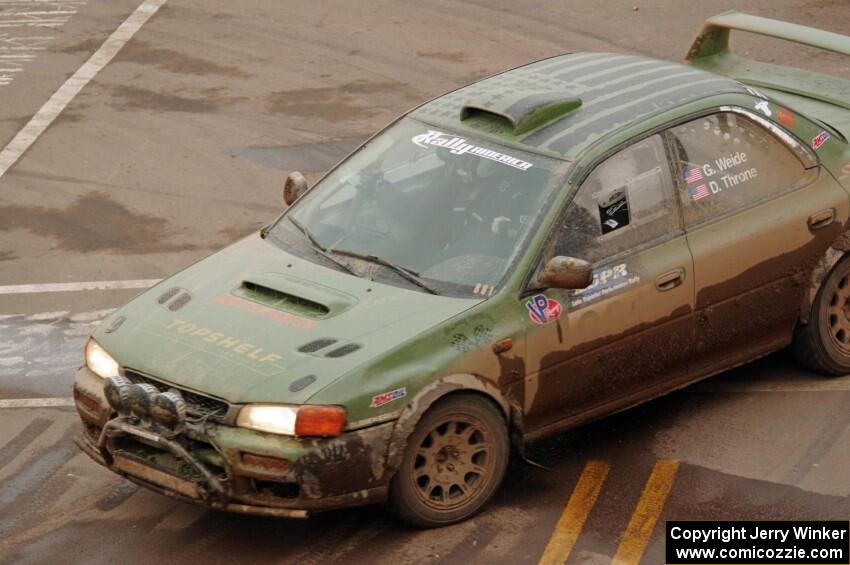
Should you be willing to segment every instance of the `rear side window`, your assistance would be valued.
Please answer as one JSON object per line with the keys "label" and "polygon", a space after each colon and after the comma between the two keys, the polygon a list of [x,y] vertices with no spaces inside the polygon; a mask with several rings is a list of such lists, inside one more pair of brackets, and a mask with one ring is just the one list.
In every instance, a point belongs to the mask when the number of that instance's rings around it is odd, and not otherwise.
{"label": "rear side window", "polygon": [[625,148],[596,167],[581,185],[574,200],[568,208],[555,236],[553,255],[573,256],[593,263],[681,230],[680,217],[663,141],[656,135]]}
{"label": "rear side window", "polygon": [[751,205],[768,197],[792,190],[810,182],[816,173],[809,174],[795,153],[760,125],[740,114],[724,112],[697,119],[669,130],[674,155],[678,163],[677,179],[686,225],[693,225]]}

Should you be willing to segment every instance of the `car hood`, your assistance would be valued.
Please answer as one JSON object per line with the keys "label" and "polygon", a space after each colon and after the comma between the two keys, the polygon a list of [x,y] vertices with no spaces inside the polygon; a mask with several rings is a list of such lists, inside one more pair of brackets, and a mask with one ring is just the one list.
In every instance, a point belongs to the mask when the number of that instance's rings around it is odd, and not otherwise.
{"label": "car hood", "polygon": [[128,371],[134,371],[235,403],[255,402],[300,403],[352,369],[370,361],[445,320],[477,304],[480,300],[443,297],[371,281],[294,257],[255,234],[199,262],[145,292],[106,319],[92,336]]}

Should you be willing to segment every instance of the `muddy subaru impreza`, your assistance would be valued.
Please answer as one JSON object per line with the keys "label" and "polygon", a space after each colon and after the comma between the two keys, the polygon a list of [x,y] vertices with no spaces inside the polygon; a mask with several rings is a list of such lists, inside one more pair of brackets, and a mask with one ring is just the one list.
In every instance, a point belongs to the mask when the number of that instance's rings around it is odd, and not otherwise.
{"label": "muddy subaru impreza", "polygon": [[110,316],[89,339],[73,391],[85,430],[77,442],[97,463],[162,494],[228,511],[305,518],[311,511],[384,502],[402,519],[421,526],[443,525],[468,517],[489,499],[503,478],[511,449],[522,456],[525,443],[640,403],[793,343],[802,362],[829,375],[850,372],[850,238],[848,234],[850,159],[850,81],[741,59],[728,50],[729,29],[736,28],[850,54],[850,38],[729,12],[708,21],[683,65],[628,55],[580,53],[554,57],[488,78],[423,104],[378,133],[310,189],[297,173],[288,178],[284,199],[291,205],[272,225],[168,278]]}

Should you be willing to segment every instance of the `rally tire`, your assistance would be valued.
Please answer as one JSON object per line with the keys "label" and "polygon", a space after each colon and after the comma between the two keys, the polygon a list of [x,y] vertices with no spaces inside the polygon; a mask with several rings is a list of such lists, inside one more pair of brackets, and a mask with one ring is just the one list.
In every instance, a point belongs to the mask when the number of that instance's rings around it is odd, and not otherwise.
{"label": "rally tire", "polygon": [[413,526],[427,528],[443,526],[461,521],[475,514],[493,495],[504,477],[510,453],[507,424],[502,414],[492,402],[476,394],[455,394],[440,400],[425,413],[408,439],[402,462],[390,485],[389,509],[395,517]]}
{"label": "rally tire", "polygon": [[796,332],[792,348],[797,361],[808,368],[829,376],[844,375],[850,373],[850,256],[845,256],[836,264],[822,284],[813,303],[808,324],[799,326]]}

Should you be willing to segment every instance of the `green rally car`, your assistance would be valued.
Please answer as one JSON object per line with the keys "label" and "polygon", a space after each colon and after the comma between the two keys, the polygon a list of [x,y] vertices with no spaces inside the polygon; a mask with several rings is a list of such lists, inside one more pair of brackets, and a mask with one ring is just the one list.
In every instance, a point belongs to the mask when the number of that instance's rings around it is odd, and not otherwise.
{"label": "green rally car", "polygon": [[730,11],[707,21],[683,65],[625,54],[577,53],[547,59],[487,78],[423,104],[378,133],[307,191],[303,176],[291,174],[285,192],[289,207],[275,223],[160,283],[111,315],[89,339],[73,393],[85,428],[77,444],[96,461],[129,479],[167,495],[230,511],[296,518],[330,508],[386,502],[398,517],[421,526],[438,526],[469,517],[489,499],[503,478],[512,446],[521,456],[524,444],[634,405],[792,344],[803,363],[827,374],[850,373],[850,272],[848,218],[850,211],[850,80],[739,58],[728,49],[729,29],[739,29],[850,55],[850,38]]}

